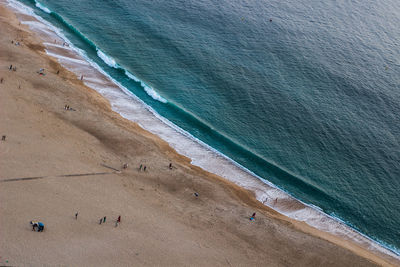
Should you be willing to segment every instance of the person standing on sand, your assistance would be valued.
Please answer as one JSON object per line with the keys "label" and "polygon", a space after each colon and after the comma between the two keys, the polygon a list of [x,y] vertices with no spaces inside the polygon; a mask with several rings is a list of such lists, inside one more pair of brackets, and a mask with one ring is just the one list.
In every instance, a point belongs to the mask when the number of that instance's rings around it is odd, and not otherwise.
{"label": "person standing on sand", "polygon": [[139,170],[140,172],[142,168],[142,164],[140,164]]}
{"label": "person standing on sand", "polygon": [[38,222],[34,221],[31,221],[30,223],[32,226],[32,231],[35,231],[35,228],[38,228]]}
{"label": "person standing on sand", "polygon": [[102,224],[103,218],[101,218],[99,222],[100,226]]}
{"label": "person standing on sand", "polygon": [[76,212],[75,217],[77,221],[78,213],[79,212]]}
{"label": "person standing on sand", "polygon": [[119,224],[121,220],[121,216],[117,216],[119,217],[117,218],[115,227],[117,227]]}
{"label": "person standing on sand", "polygon": [[106,221],[106,216],[104,216],[103,221],[104,224]]}
{"label": "person standing on sand", "polygon": [[143,171],[146,171],[146,166],[144,166]]}
{"label": "person standing on sand", "polygon": [[253,221],[255,219],[256,213],[254,212],[250,218],[250,221]]}

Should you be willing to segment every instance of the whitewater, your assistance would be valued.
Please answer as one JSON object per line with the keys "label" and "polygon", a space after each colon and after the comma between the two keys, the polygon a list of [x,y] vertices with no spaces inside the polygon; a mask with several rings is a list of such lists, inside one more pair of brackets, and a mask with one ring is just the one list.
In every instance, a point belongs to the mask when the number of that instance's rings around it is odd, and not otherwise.
{"label": "whitewater", "polygon": [[[258,176],[210,146],[185,131],[157,113],[157,112],[120,83],[114,79],[88,56],[83,50],[78,48],[63,34],[62,30],[56,27],[35,13],[33,9],[15,0],[7,0],[10,7],[18,13],[33,17],[35,20],[22,20],[22,23],[27,25],[43,39],[47,55],[57,59],[64,67],[73,72],[79,77],[84,73],[84,83],[98,92],[108,99],[113,109],[124,117],[138,124],[143,128],[157,135],[168,143],[179,153],[191,159],[193,164],[233,182],[242,187],[252,191],[260,202],[293,219],[303,221],[312,226],[323,231],[351,240],[368,249],[379,251],[400,259],[399,253],[375,241],[350,227],[339,219],[324,213],[321,209],[315,206],[306,204],[295,198],[268,181]],[[168,103],[167,99],[163,97],[150,86],[136,76],[122,67],[113,59],[96,46],[97,54],[108,66],[124,70],[127,77],[140,84],[149,96],[162,103]],[[51,10],[36,1],[36,6],[43,11],[50,14]],[[60,46],[64,41],[69,46]],[[58,44],[53,44],[56,39]]]}

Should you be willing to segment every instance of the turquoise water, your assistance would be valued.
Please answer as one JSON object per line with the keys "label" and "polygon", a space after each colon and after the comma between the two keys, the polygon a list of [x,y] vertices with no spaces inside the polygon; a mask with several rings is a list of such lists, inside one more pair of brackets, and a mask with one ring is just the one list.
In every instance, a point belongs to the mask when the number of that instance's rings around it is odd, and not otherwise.
{"label": "turquoise water", "polygon": [[[260,176],[272,182],[302,201],[321,207],[326,213],[336,216],[363,233],[395,250],[400,248],[400,121],[400,41],[400,4],[395,1],[357,1],[338,3],[333,1],[321,3],[309,1],[248,1],[244,2],[220,1],[216,3],[209,1],[104,1],[42,1],[51,13],[36,8],[38,14],[62,29],[69,39],[114,78],[166,118]],[[146,83],[146,86],[129,78],[127,71]],[[35,7],[36,2],[25,0],[26,4]]]}

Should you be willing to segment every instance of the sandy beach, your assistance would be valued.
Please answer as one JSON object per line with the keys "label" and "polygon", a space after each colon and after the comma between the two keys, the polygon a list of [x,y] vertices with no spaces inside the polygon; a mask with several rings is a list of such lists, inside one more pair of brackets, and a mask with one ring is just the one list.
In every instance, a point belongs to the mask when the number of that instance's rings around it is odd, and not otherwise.
{"label": "sandy beach", "polygon": [[[134,266],[372,266],[400,266],[399,261],[387,255],[370,251],[353,243],[315,229],[302,222],[292,220],[259,203],[252,193],[230,182],[190,164],[190,160],[178,154],[164,141],[111,110],[109,102],[92,89],[87,87],[72,73],[65,69],[54,59],[46,55],[40,38],[19,22],[13,13],[0,0],[0,135],[6,138],[0,142],[0,265],[11,266],[69,265]],[[45,231],[41,233],[32,231],[30,220],[39,220],[45,223]],[[256,211],[256,219],[251,222],[248,218]],[[117,216],[121,216],[121,223],[116,227]],[[105,215],[107,221],[99,223]]]}

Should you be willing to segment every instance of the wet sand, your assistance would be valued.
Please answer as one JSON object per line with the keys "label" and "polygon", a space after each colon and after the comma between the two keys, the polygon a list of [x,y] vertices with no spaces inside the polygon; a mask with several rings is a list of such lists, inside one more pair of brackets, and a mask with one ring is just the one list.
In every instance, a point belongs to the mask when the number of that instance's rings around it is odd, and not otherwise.
{"label": "wet sand", "polygon": [[[4,79],[0,86],[0,135],[6,135],[6,140],[0,142],[0,265],[128,265],[263,266],[354,266],[399,265],[397,260],[385,255],[373,253],[354,244],[315,229],[303,223],[289,219],[264,206],[256,200],[253,194],[219,177],[190,164],[190,160],[176,153],[167,143],[112,111],[107,100],[88,87],[46,54],[40,40],[15,18],[13,13],[4,8],[4,2],[0,2],[0,78]],[[33,219],[46,223],[44,233],[32,232],[29,223]],[[250,222],[249,217],[253,212],[257,212],[256,221]],[[121,215],[121,224],[115,228],[115,220]],[[147,167],[146,172],[137,170],[141,164]],[[38,75],[37,70],[45,68],[45,75]],[[100,225],[98,220],[105,216],[108,220]],[[10,64],[17,67],[16,71],[8,70]],[[65,110],[64,105],[68,105],[75,110]],[[128,163],[128,169],[122,169],[123,163]],[[172,170],[167,167],[171,161],[173,165]],[[78,220],[74,215],[79,211]],[[193,195],[198,191],[199,197]]]}

